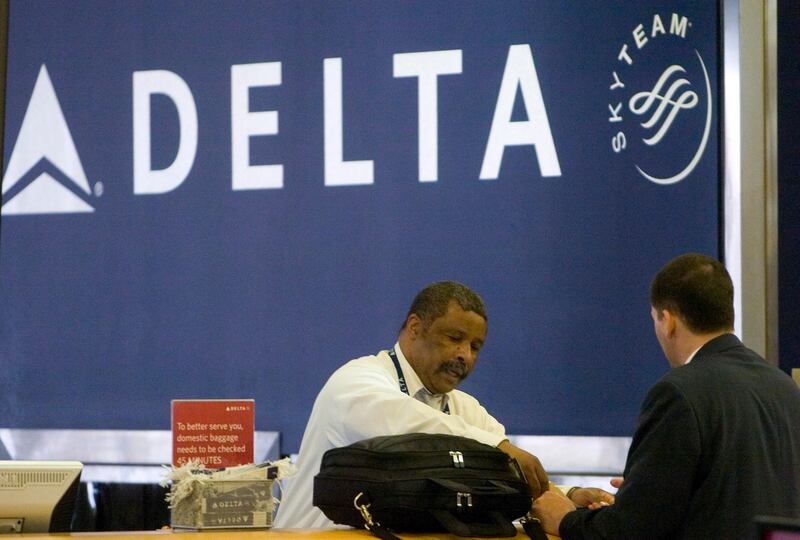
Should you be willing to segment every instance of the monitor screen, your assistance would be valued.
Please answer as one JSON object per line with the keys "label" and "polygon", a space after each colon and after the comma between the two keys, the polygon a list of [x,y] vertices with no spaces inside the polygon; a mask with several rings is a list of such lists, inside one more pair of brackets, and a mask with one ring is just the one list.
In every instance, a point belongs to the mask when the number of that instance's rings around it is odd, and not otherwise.
{"label": "monitor screen", "polygon": [[0,532],[69,532],[82,470],[82,463],[73,461],[0,461]]}
{"label": "monitor screen", "polygon": [[756,528],[756,540],[800,540],[800,519],[796,519],[770,516],[758,516],[755,518]]}

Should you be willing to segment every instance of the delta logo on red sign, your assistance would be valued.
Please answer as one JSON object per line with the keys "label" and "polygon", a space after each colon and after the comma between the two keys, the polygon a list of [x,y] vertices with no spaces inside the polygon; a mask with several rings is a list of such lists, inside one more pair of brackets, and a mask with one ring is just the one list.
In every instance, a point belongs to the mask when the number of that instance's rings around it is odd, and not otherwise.
{"label": "delta logo on red sign", "polygon": [[[3,181],[3,215],[93,212],[96,204],[91,200],[102,195],[105,186],[97,181],[91,188],[47,68],[42,64]],[[133,195],[150,195],[167,193],[179,187],[189,177],[197,153],[200,119],[192,90],[178,73],[165,70],[133,71],[132,78],[133,112]],[[476,175],[482,182],[499,178],[504,151],[511,146],[532,147],[531,168],[537,167],[541,177],[561,177],[561,169],[530,44],[518,44],[509,46],[488,135],[480,133],[480,141],[486,141],[481,166]],[[284,163],[253,165],[250,159],[251,138],[279,135],[279,110],[251,111],[249,96],[252,88],[282,86],[282,61],[234,65],[230,66],[231,186],[232,191],[280,189],[284,187]],[[417,78],[418,124],[418,182],[438,181],[438,88],[450,78],[463,73],[461,49],[392,54],[393,78]],[[323,58],[322,63],[323,78],[324,170],[323,185],[327,187],[370,185],[375,183],[374,159],[344,160],[343,58]],[[169,166],[154,170],[151,155],[151,97],[155,95],[164,96],[172,102],[177,112],[179,140],[177,152]],[[527,119],[511,120],[517,98],[521,100]]]}

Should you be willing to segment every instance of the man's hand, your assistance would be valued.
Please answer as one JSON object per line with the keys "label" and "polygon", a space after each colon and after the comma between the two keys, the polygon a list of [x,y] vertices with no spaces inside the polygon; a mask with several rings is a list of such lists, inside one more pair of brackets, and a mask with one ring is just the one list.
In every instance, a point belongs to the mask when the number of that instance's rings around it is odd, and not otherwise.
{"label": "man's hand", "polygon": [[612,494],[598,488],[578,488],[571,493],[569,498],[576,505],[593,509],[614,504],[616,498]]}
{"label": "man's hand", "polygon": [[549,480],[538,458],[535,456],[511,444],[508,440],[504,440],[496,447],[511,457],[516,459],[522,470],[531,489],[534,500],[547,490],[549,486]]}
{"label": "man's hand", "polygon": [[558,536],[560,523],[566,514],[576,509],[575,504],[571,501],[557,489],[552,489],[547,491],[539,498],[534,501],[532,511],[533,515],[541,520],[544,531],[548,534]]}

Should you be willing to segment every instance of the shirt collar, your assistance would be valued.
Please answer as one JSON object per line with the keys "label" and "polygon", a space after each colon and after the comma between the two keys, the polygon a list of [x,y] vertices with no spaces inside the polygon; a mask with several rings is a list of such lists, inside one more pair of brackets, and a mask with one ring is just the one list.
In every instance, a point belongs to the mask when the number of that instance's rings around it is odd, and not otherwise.
{"label": "shirt collar", "polygon": [[683,364],[684,365],[688,365],[693,359],[698,352],[703,346],[701,344],[701,346],[694,350],[689,356]]}
{"label": "shirt collar", "polygon": [[423,384],[413,368],[407,360],[403,352],[400,347],[399,342],[394,344],[394,349],[401,367],[408,391],[410,396],[415,396],[420,389],[424,388]]}
{"label": "shirt collar", "polygon": [[410,397],[427,404],[437,410],[449,413],[449,394],[435,394],[431,392],[424,386],[416,372],[405,357],[400,347],[399,342],[395,344],[394,349],[399,361],[403,375],[406,380],[406,386]]}

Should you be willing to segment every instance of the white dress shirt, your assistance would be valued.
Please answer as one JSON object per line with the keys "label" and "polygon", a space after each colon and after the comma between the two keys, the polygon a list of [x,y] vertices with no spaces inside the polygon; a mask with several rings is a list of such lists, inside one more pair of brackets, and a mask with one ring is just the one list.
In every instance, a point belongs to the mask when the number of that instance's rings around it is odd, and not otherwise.
{"label": "white dress shirt", "polygon": [[688,364],[692,361],[694,357],[699,351],[702,347],[702,344],[701,346],[694,350],[689,356],[686,360],[683,365],[687,365]]}
{"label": "white dress shirt", "polygon": [[[486,411],[474,397],[456,389],[443,396],[432,395],[428,396],[434,402],[429,405],[413,398],[424,386],[396,343],[395,350],[407,385],[409,396],[400,390],[397,372],[387,351],[349,361],[331,376],[317,397],[303,437],[297,461],[298,475],[285,481],[286,487],[274,524],[276,528],[326,528],[334,526],[320,510],[312,505],[314,476],[318,473],[324,452],[333,448],[345,446],[371,437],[419,432],[464,436],[495,447],[505,439],[505,428]],[[451,414],[440,412],[446,402]]]}

